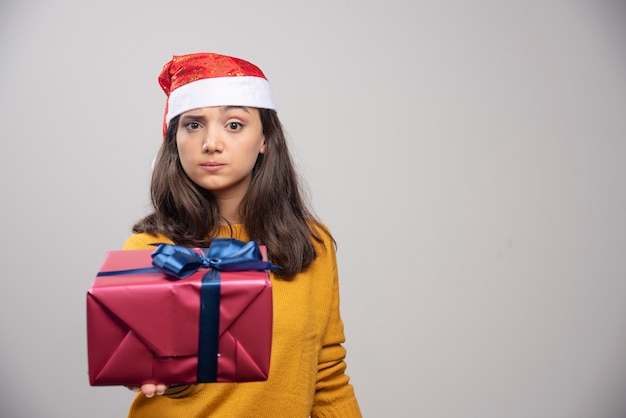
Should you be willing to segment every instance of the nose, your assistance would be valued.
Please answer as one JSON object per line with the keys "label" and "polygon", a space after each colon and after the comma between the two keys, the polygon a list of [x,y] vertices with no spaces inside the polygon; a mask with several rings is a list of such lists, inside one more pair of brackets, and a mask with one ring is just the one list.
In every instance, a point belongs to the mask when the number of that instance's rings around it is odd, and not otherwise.
{"label": "nose", "polygon": [[209,129],[205,138],[202,145],[202,151],[208,153],[221,152],[223,149],[223,144],[221,139],[217,130],[211,130]]}

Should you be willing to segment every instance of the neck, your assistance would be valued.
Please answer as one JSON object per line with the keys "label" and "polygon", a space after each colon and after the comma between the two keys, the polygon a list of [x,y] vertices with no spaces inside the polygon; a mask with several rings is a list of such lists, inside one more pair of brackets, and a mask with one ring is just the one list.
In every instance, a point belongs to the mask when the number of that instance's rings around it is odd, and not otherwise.
{"label": "neck", "polygon": [[239,224],[243,222],[239,209],[240,209],[240,203],[241,199],[218,199],[218,204],[220,212],[221,217],[226,221],[231,224]]}

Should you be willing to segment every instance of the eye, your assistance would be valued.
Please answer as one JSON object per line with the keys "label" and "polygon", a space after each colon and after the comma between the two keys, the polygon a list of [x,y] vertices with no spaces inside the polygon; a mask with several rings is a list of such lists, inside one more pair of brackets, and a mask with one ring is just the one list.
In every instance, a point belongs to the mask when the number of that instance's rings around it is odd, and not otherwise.
{"label": "eye", "polygon": [[230,130],[237,131],[235,130],[240,130],[243,128],[243,124],[240,122],[235,121],[231,121],[227,123],[226,127]]}
{"label": "eye", "polygon": [[187,122],[184,126],[187,130],[196,130],[201,128],[201,126],[199,122],[195,121],[189,121],[191,122]]}

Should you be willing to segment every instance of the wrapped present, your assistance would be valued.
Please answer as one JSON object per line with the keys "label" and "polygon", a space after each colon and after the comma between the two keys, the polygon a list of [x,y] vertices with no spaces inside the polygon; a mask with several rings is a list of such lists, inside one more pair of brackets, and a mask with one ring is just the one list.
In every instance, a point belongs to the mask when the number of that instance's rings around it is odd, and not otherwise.
{"label": "wrapped present", "polygon": [[209,249],[190,249],[162,243],[154,250],[109,251],[87,295],[87,338],[89,381],[92,386],[117,385],[137,386],[145,383],[190,384],[197,383],[262,381],[268,378],[272,336],[272,293],[268,270],[278,268],[265,260],[264,249],[253,241],[246,243],[232,239],[214,239]]}

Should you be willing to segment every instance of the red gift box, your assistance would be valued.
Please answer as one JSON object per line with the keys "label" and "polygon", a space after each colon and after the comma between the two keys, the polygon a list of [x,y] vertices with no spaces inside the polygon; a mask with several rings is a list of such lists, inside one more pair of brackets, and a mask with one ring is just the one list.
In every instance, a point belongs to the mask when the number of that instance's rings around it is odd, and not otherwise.
{"label": "red gift box", "polygon": [[[255,247],[259,258],[250,269],[227,265],[220,270],[218,264],[224,260],[210,256],[210,249],[188,249],[164,244],[166,250],[183,249],[198,259],[191,272],[185,265],[180,269],[184,278],[178,279],[172,272],[154,268],[153,263],[157,251],[143,250],[109,251],[87,295],[87,335],[89,378],[91,386],[119,385],[136,386],[146,383],[187,384],[211,382],[239,382],[268,380],[272,334],[272,293],[268,270],[276,267],[261,261],[261,247]],[[228,239],[220,239],[229,243],[240,241]]]}

